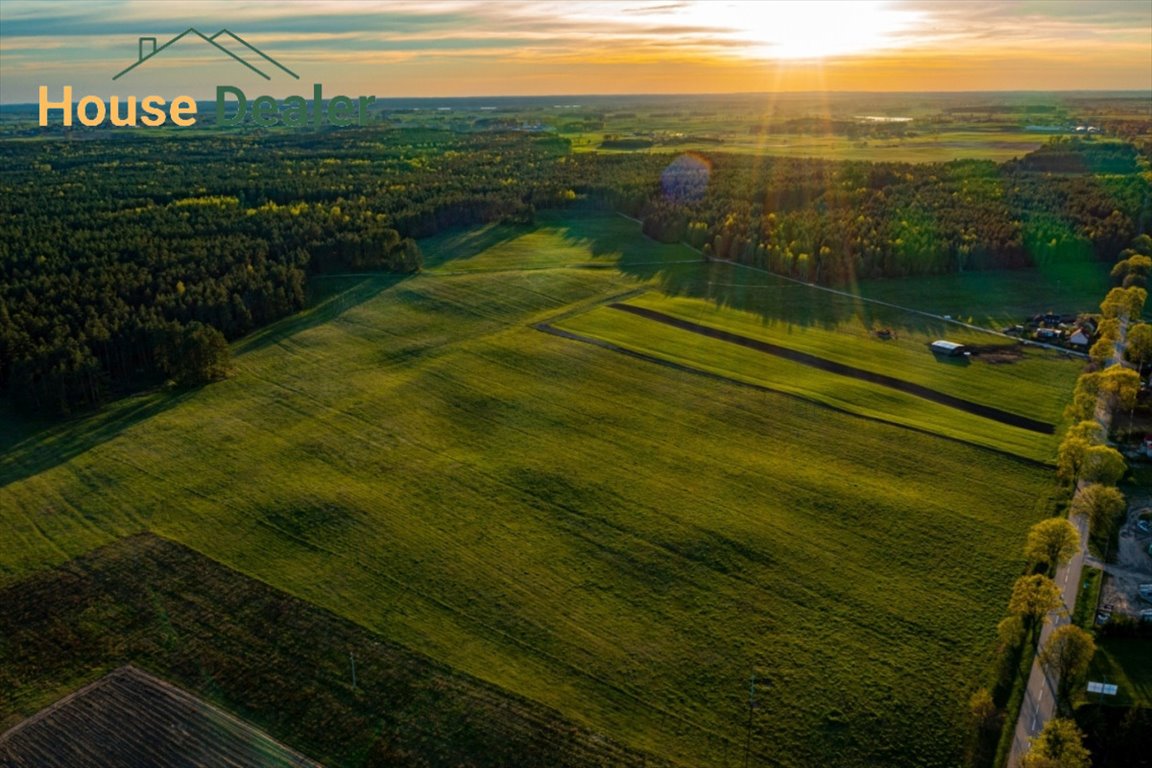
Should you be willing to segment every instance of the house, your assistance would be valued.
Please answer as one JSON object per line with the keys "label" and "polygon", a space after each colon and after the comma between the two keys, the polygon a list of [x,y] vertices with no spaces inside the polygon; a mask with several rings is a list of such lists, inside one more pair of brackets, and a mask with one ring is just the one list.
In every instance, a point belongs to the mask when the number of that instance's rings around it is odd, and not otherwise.
{"label": "house", "polygon": [[1068,342],[1071,346],[1084,347],[1088,347],[1091,343],[1091,334],[1083,327],[1079,327],[1068,337]]}
{"label": "house", "polygon": [[1040,327],[1035,334],[1035,339],[1041,341],[1053,342],[1058,341],[1061,337],[1061,331],[1054,328]]}
{"label": "house", "polygon": [[[1045,313],[1035,315],[1029,319],[1028,324],[1031,327],[1039,327],[1056,328],[1062,323],[1062,316],[1050,311]],[[1075,320],[1074,316],[1071,320]]]}
{"label": "house", "polygon": [[937,340],[930,343],[930,350],[935,354],[952,357],[965,356],[971,354],[964,345],[946,340]]}

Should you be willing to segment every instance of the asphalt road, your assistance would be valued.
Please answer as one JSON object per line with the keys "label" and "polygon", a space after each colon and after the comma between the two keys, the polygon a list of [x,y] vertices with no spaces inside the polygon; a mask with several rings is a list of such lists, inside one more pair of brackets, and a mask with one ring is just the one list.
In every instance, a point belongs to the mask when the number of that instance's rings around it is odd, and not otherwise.
{"label": "asphalt road", "polygon": [[[1049,678],[1036,658],[1033,663],[1024,700],[1018,721],[1008,764],[1013,768],[1028,750],[1030,739],[1039,733],[1046,722],[1055,715],[1056,681]],[[1063,566],[1057,570],[1055,581],[1061,590],[1064,611],[1051,613],[1041,632],[1039,648],[1043,648],[1054,630],[1058,627],[1068,623],[1078,594],[1088,541],[1088,522],[1082,515],[1070,519],[1080,533],[1081,549]]]}

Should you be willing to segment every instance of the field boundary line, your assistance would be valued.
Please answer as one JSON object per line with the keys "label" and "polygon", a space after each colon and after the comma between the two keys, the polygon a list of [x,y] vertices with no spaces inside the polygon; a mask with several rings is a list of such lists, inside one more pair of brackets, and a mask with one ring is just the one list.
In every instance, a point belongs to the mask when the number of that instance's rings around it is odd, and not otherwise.
{"label": "field boundary line", "polygon": [[56,711],[70,702],[102,684],[106,679],[120,671],[122,667],[102,675],[97,679],[69,693],[35,713],[17,723],[6,731],[0,734],[0,744],[2,744],[22,729],[50,716]]}
{"label": "field boundary line", "polygon": [[591,300],[572,306],[558,313],[536,323],[529,323],[530,327],[537,328],[542,325],[550,325],[588,312],[600,306],[607,306],[614,303],[628,300],[651,292],[651,287],[642,286],[606,296],[595,296]]}
{"label": "field boundary line", "polygon": [[1055,434],[1054,425],[997,408],[973,402],[912,382],[838,362],[809,353],[780,346],[754,338],[711,327],[651,309],[620,303],[612,303],[608,307],[703,336],[779,357],[827,372],[877,384],[987,419],[1041,434]]}
{"label": "field boundary line", "polygon": [[972,447],[993,452],[1029,465],[1049,469],[1053,467],[1051,463],[999,448],[928,430],[923,428],[862,413],[795,393],[761,384],[744,381],[701,368],[671,361],[656,356],[626,348],[605,340],[561,329],[542,322],[532,325],[534,329],[560,338],[583,343],[657,365],[754,390],[783,396],[828,409],[848,416],[899,428]]}

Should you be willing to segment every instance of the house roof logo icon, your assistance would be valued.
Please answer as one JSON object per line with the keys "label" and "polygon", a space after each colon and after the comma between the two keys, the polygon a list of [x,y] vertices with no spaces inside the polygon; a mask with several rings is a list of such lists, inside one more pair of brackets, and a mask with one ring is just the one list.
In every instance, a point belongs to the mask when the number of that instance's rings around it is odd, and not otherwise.
{"label": "house roof logo icon", "polygon": [[[158,47],[156,37],[139,37],[139,59],[111,78],[116,80],[157,56],[185,38],[200,39],[219,50],[223,55],[238,62],[266,80],[272,79],[261,67],[271,71],[270,65],[277,68],[295,79],[299,79],[298,75],[239,36],[226,29],[222,29],[209,37],[194,28],[190,28]],[[239,44],[255,55],[246,58],[234,52],[217,42],[218,38],[233,41]]]}

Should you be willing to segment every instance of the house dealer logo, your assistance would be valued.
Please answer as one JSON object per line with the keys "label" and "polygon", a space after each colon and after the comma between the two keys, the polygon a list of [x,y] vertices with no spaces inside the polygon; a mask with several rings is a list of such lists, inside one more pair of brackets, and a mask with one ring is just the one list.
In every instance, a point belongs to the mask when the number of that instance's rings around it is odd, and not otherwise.
{"label": "house dealer logo", "polygon": [[[250,100],[240,88],[229,85],[216,85],[215,124],[220,127],[243,125],[248,121],[257,126],[268,127],[280,124],[290,127],[309,127],[364,125],[368,122],[368,107],[376,98],[362,95],[356,99],[345,96],[334,96],[325,104],[322,85],[313,84],[311,107],[303,96],[292,95],[280,100],[272,96],[262,95]],[[107,122],[116,127],[161,126],[170,121],[175,125],[184,127],[196,125],[199,106],[191,96],[179,95],[169,101],[160,95],[150,95],[138,100],[134,95],[123,98],[111,95],[106,103],[100,96],[86,95],[74,104],[72,86],[64,86],[61,101],[50,101],[47,85],[39,87],[39,125],[48,126],[51,112],[60,110],[63,126],[72,126],[74,117],[84,126],[95,127]],[[300,79],[296,73],[230,30],[222,29],[209,37],[192,27],[159,46],[156,37],[139,37],[137,60],[112,77],[115,82],[183,41],[202,41],[265,80],[271,80],[269,73],[278,70],[296,80]],[[235,44],[240,53],[222,45],[221,40]]]}
{"label": "house dealer logo", "polygon": [[[223,37],[238,43],[260,58],[298,80],[299,76],[237,35],[226,29],[222,29],[211,36],[206,36],[193,27],[173,38],[161,46],[157,47],[157,37],[140,37],[138,60],[111,78],[115,81],[174,45],[186,37],[193,36],[202,40],[219,50],[222,54],[235,60],[266,80],[272,79],[267,74],[252,63],[217,42],[217,38]],[[146,44],[150,45],[150,51],[146,54]]]}

